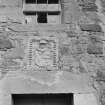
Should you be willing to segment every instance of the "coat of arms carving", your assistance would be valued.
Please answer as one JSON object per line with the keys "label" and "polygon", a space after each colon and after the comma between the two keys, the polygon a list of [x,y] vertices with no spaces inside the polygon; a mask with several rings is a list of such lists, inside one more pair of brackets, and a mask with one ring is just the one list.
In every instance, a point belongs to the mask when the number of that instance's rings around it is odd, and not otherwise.
{"label": "coat of arms carving", "polygon": [[34,37],[30,37],[28,40],[28,41],[27,45],[28,44],[25,53],[26,51],[25,57],[25,61],[27,65],[27,68],[30,69],[30,68],[34,70],[39,69],[46,69],[48,70],[57,69],[58,57],[58,42],[56,38],[54,37],[47,37],[33,36]]}

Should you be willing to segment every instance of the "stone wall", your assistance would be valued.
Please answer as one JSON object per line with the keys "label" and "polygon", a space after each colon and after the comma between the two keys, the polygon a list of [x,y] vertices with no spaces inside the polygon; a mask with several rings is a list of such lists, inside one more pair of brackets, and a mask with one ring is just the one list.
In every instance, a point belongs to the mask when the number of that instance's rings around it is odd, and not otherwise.
{"label": "stone wall", "polygon": [[[87,16],[93,21],[94,21],[95,24],[99,24],[103,30],[104,34],[105,32],[105,28],[103,27],[105,27],[104,23],[105,23],[104,17],[105,19],[104,12],[104,6],[105,2],[104,4],[105,1],[103,0],[83,0],[85,1],[78,0],[79,5],[81,9],[86,15]],[[99,63],[97,64],[95,61],[95,65],[97,65],[93,68],[98,67],[99,67],[97,70],[96,74],[95,81],[94,85],[99,93],[100,99],[101,104],[104,105],[105,103],[105,97],[104,99],[105,95],[104,93],[105,89],[104,91],[105,87],[105,82],[103,77],[105,76],[104,73],[105,75],[104,71],[105,72],[104,68],[102,68],[105,66],[104,57],[105,56],[101,57],[97,60],[99,61],[97,62],[100,62],[101,65],[103,65],[103,67],[101,66],[99,66]],[[103,38],[103,45],[104,43],[104,36]],[[98,51],[93,50],[96,52]],[[96,59],[98,58],[96,57],[95,57]],[[103,62],[103,63],[101,62],[102,60]],[[91,47],[90,45],[89,47]],[[94,60],[93,58],[92,60]]]}
{"label": "stone wall", "polygon": [[97,1],[99,0],[66,0],[62,2],[62,4],[64,15],[63,15],[65,26],[61,25],[59,29],[56,25],[55,27],[56,29],[54,30],[46,28],[46,29],[43,33],[44,26],[40,26],[43,28],[37,28],[31,26],[27,26],[23,25],[24,21],[24,16],[22,13],[22,1],[20,0],[1,0],[0,7],[0,75],[1,83],[3,78],[7,75],[9,71],[13,70],[17,71],[21,69],[21,64],[24,57],[25,41],[24,41],[26,37],[33,36],[53,36],[57,38],[58,40],[59,47],[58,48],[59,52],[58,63],[58,70],[69,72],[69,73],[78,75],[80,76],[84,74],[88,75],[92,80],[91,85],[94,89],[95,90],[100,101],[100,104],[103,105],[105,104],[105,33],[104,6],[105,2],[104,0],[100,0],[100,2]]}

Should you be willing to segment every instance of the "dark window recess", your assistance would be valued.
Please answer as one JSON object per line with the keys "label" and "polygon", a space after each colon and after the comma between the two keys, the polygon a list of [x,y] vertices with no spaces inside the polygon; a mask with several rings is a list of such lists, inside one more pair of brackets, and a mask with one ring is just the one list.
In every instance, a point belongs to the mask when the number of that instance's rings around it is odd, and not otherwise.
{"label": "dark window recess", "polygon": [[36,3],[36,0],[25,0],[25,1],[27,4]]}
{"label": "dark window recess", "polygon": [[25,14],[23,15],[36,15],[36,12],[31,12],[33,11],[25,12],[26,11],[22,12]]}
{"label": "dark window recess", "polygon": [[48,4],[58,4],[59,2],[59,0],[48,0]]}
{"label": "dark window recess", "polygon": [[14,94],[12,95],[13,105],[74,105],[74,103],[73,94]]}
{"label": "dark window recess", "polygon": [[40,23],[47,23],[47,13],[43,12],[41,12],[37,13],[38,17],[37,18],[37,22]]}
{"label": "dark window recess", "polygon": [[37,0],[37,4],[47,4],[47,0]]}
{"label": "dark window recess", "polygon": [[48,15],[59,15],[61,13],[57,11],[58,12],[48,12]]}

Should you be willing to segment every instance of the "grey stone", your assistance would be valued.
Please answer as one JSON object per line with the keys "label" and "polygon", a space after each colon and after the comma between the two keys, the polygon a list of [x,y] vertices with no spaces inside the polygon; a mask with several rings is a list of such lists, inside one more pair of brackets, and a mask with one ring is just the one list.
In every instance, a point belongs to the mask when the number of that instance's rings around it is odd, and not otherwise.
{"label": "grey stone", "polygon": [[95,3],[95,0],[90,0],[92,1],[88,0],[82,0],[84,1],[81,0],[76,1],[78,2],[79,6],[83,7],[82,8],[82,11],[86,11],[85,12],[89,11],[93,12],[97,12],[97,8],[98,9]]}
{"label": "grey stone", "polygon": [[63,46],[60,48],[60,52],[62,56],[67,55],[71,54],[70,53],[70,50],[68,46]]}
{"label": "grey stone", "polygon": [[89,44],[87,49],[87,53],[90,54],[103,54],[103,48],[101,47],[95,46],[97,45]]}
{"label": "grey stone", "polygon": [[86,5],[82,5],[82,10],[86,12],[89,11],[93,12],[97,12],[98,10],[96,9],[98,9],[96,5],[94,4],[90,4]]}
{"label": "grey stone", "polygon": [[88,24],[90,25],[86,24],[88,25],[83,24],[85,25],[80,25],[81,30],[83,31],[96,32],[102,32],[102,29],[100,25],[96,24]]}
{"label": "grey stone", "polygon": [[[105,63],[104,61],[105,57],[103,51],[103,44],[99,34],[98,33],[102,32],[101,26],[97,23],[101,22],[97,14],[97,9],[99,10],[96,5],[94,0],[64,0],[61,5],[62,7],[62,16],[64,16],[62,20],[63,24],[55,25],[29,25],[23,24],[25,19],[24,18],[23,11],[22,0],[1,0],[0,5],[0,15],[8,18],[0,18],[0,22],[1,22],[0,26],[4,28],[8,27],[9,31],[4,30],[0,30],[0,31],[6,31],[7,37],[11,32],[11,39],[13,35],[15,41],[19,37],[23,39],[27,39],[25,43],[20,39],[22,43],[21,45],[20,43],[16,49],[10,39],[4,38],[0,38],[0,44],[1,56],[4,52],[4,58],[0,57],[0,83],[3,84],[3,90],[7,92],[9,89],[9,92],[18,93],[20,92],[21,94],[26,93],[55,93],[53,92],[60,93],[74,93],[74,100],[75,104],[80,105],[93,105],[97,105],[98,103],[95,98],[101,95],[100,103],[105,104],[105,94],[99,91],[104,91],[105,85]],[[17,65],[16,62],[23,62],[24,58],[24,54],[27,54],[27,52],[24,52],[27,47],[27,40],[32,36],[42,36],[40,37],[47,36],[56,37],[59,43],[57,47],[59,51],[57,57],[60,59],[56,62],[60,65],[57,70],[55,69],[51,71],[47,71],[46,69],[39,71],[35,67],[35,71],[32,71],[30,67],[26,72],[26,68],[13,68],[14,71],[8,67],[12,66],[12,67]],[[75,28],[70,27],[70,23],[75,23],[80,25],[81,30],[79,31]],[[95,82],[97,83],[97,87],[95,89],[92,84]],[[6,100],[4,105],[7,105],[11,100],[10,101]],[[101,4],[104,9],[104,0],[102,0],[103,4]],[[96,54],[101,54],[101,57],[97,57]],[[92,33],[90,36],[90,32],[94,32],[94,38]],[[94,90],[97,94],[93,95]],[[2,90],[0,86],[0,93]],[[0,33],[3,35],[4,37],[4,33]],[[48,34],[45,33],[48,31]],[[21,47],[22,45],[23,43],[23,47]],[[24,65],[26,65],[27,61]],[[0,103],[1,101],[2,99],[0,99]],[[1,93],[0,97],[1,98]]]}
{"label": "grey stone", "polygon": [[102,39],[98,36],[92,35],[94,36],[89,36],[89,40],[87,48],[87,53],[92,54],[103,54],[103,44]]}
{"label": "grey stone", "polygon": [[4,39],[0,39],[0,50],[6,51],[8,49],[14,48],[13,47],[12,43],[8,40]]}
{"label": "grey stone", "polygon": [[103,71],[98,71],[97,74],[97,78],[95,78],[99,81],[104,81],[105,83],[105,70]]}

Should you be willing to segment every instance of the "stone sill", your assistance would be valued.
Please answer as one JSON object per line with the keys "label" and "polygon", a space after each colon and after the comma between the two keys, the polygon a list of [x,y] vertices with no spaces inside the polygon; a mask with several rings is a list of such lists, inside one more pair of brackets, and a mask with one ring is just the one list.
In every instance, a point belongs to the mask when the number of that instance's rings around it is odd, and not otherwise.
{"label": "stone sill", "polygon": [[55,25],[41,24],[36,25],[32,24],[34,25],[26,24],[17,24],[13,25],[13,24],[8,27],[10,30],[11,30],[19,32],[33,32],[42,30],[45,31],[69,31],[70,29],[69,24],[61,24]]}

